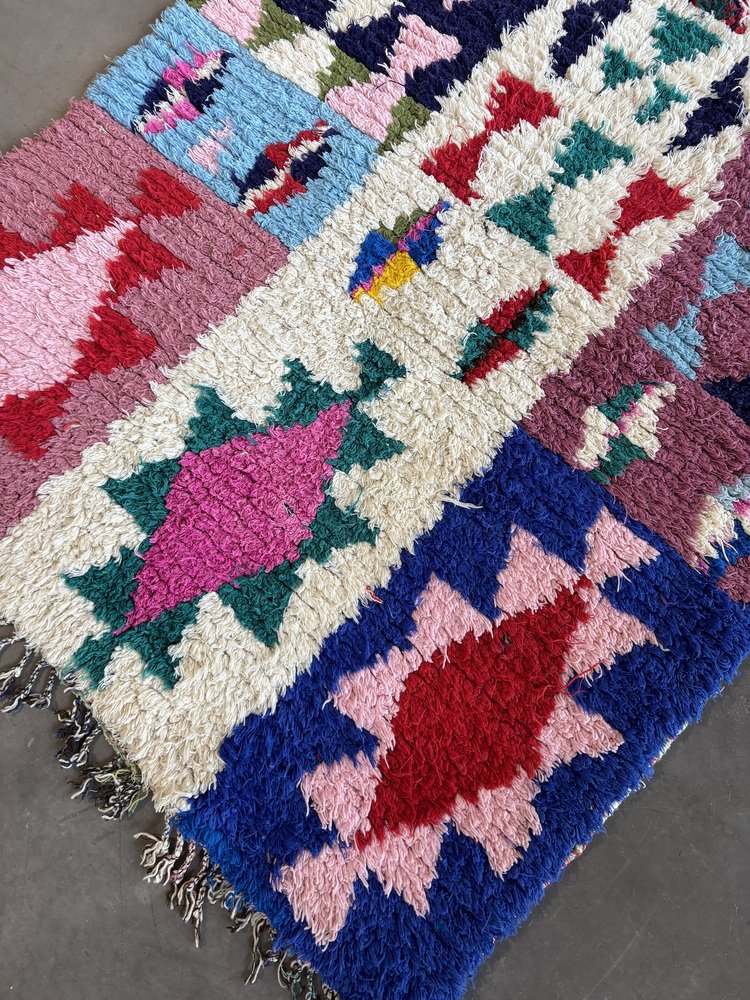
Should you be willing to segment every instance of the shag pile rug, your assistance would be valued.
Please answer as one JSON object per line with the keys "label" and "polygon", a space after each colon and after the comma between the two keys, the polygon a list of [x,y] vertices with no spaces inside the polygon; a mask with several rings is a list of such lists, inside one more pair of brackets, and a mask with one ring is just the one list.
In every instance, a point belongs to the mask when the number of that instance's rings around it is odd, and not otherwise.
{"label": "shag pile rug", "polygon": [[[149,794],[167,821],[163,837],[150,840],[143,862],[199,934],[205,900],[222,902],[252,939],[249,979],[269,960],[295,994],[357,1000],[456,999],[493,942],[514,932],[544,891],[750,651],[750,171],[748,41],[740,3],[721,0],[180,0],[55,123],[2,160],[0,174],[2,340],[0,608],[5,622],[4,706],[55,703],[58,688],[73,690],[60,757],[110,818],[129,812]],[[101,736],[114,748],[108,764],[94,750]]]}

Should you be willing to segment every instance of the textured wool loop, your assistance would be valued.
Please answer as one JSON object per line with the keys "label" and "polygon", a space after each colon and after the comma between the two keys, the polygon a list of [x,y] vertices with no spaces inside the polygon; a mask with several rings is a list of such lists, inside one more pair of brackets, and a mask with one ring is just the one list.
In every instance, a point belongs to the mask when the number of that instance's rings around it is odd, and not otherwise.
{"label": "textured wool loop", "polygon": [[108,68],[63,117],[0,162],[0,614],[0,701],[7,712],[26,704],[59,712],[62,766],[78,772],[76,792],[116,820],[151,795],[166,824],[144,847],[145,878],[161,885],[199,944],[206,903],[222,905],[249,940],[248,983],[269,963],[296,999],[457,1000],[495,940],[509,936],[681,731],[728,682],[750,648],[750,42],[742,3],[712,0],[177,0],[142,40]]}

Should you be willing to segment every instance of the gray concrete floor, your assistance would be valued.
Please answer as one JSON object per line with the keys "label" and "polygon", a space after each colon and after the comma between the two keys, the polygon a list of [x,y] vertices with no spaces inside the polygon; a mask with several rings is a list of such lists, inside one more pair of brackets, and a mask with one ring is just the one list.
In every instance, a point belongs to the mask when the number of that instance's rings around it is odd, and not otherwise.
{"label": "gray concrete floor", "polygon": [[[467,1000],[699,1000],[738,1000],[746,996],[750,973],[750,771],[748,736],[750,717],[750,670],[746,670],[725,698],[707,707],[703,722],[682,735],[660,766],[648,789],[631,798],[608,823],[608,836],[598,837],[565,874],[515,939],[501,944],[481,970]],[[193,949],[191,932],[163,904],[163,890],[141,882],[135,832],[159,828],[154,812],[144,807],[132,820],[106,824],[90,805],[69,801],[65,774],[55,764],[55,724],[51,715],[28,709],[0,720],[0,995],[25,1000],[153,1000],[174,994],[184,1000],[282,1000],[271,970],[257,986],[244,990],[240,978],[245,958],[245,939],[225,932],[223,914],[209,911],[202,950]],[[81,94],[90,78],[112,57],[137,40],[164,5],[157,0],[0,0],[0,148],[7,149],[65,111],[68,97]]]}

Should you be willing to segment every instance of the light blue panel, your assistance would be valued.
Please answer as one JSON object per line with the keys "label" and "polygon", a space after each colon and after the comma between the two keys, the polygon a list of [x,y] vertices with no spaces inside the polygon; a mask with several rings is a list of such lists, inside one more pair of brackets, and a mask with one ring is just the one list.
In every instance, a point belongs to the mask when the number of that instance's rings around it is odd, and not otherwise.
{"label": "light blue panel", "polygon": [[[375,160],[377,143],[353,127],[346,119],[294,84],[265,69],[251,53],[180,0],[157,21],[152,34],[130,49],[90,86],[87,96],[126,127],[138,132],[170,160],[200,180],[224,200],[235,205],[241,200],[241,185],[269,145],[293,141],[297,135],[323,120],[332,132],[326,143],[330,148],[321,152],[324,164],[311,179],[302,180],[307,191],[252,217],[257,223],[292,248],[319,231],[323,220],[360,185]],[[218,65],[210,80],[192,84],[193,105],[187,108],[194,120],[175,116],[170,126],[159,132],[143,131],[149,107],[156,97],[166,97],[167,85],[172,85],[172,100],[176,100],[175,78],[181,63],[191,65],[212,54]],[[215,158],[213,171],[195,161],[200,146],[210,142]]]}

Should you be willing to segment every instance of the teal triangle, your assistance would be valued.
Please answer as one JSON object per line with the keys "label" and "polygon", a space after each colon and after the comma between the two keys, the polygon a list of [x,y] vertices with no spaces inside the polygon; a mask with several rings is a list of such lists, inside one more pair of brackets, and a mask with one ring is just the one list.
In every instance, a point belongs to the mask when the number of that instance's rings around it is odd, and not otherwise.
{"label": "teal triangle", "polygon": [[336,459],[328,463],[335,469],[347,472],[354,466],[358,466],[365,470],[370,469],[378,461],[387,459],[406,450],[403,443],[384,434],[367,414],[358,408],[351,412]]}
{"label": "teal triangle", "polygon": [[617,394],[598,406],[599,411],[605,415],[611,422],[616,423],[631,406],[642,398],[644,394],[644,385],[640,383],[634,383],[636,384],[623,386]]}
{"label": "teal triangle", "polygon": [[95,617],[109,625],[111,629],[118,629],[124,626],[128,614],[132,606],[132,593],[135,587],[135,576],[143,564],[143,559],[123,546],[118,555],[102,567],[93,566],[84,574],[80,576],[65,575],[63,578],[68,586],[74,589],[93,604]]}
{"label": "teal triangle", "polygon": [[573,187],[580,176],[590,180],[595,173],[607,169],[615,159],[619,159],[629,164],[633,156],[632,151],[627,147],[618,145],[606,137],[600,130],[594,129],[581,121],[576,121],[569,136],[564,140],[556,155],[556,161],[562,172],[552,175],[558,183]]}
{"label": "teal triangle", "polygon": [[346,401],[348,397],[344,394],[337,393],[326,381],[315,381],[300,360],[285,361],[287,371],[284,377],[286,387],[279,396],[275,407],[270,410],[270,423],[284,427],[290,427],[295,424],[309,425],[316,419],[321,411],[328,409],[336,403]]}
{"label": "teal triangle", "polygon": [[65,672],[66,674],[72,671],[79,675],[87,678],[89,683],[92,687],[98,687],[103,681],[106,669],[118,644],[117,638],[110,632],[99,638],[89,637],[78,647],[71,662]]}
{"label": "teal triangle", "polygon": [[195,403],[196,413],[189,423],[189,431],[185,440],[186,450],[197,452],[216,447],[238,436],[248,437],[261,429],[255,424],[241,419],[235,416],[232,411],[221,399],[214,388],[201,386]]}
{"label": "teal triangle", "polygon": [[353,396],[359,401],[372,399],[379,393],[387,380],[402,378],[406,375],[406,369],[387,352],[376,346],[372,341],[368,339],[356,345],[357,359],[361,367],[361,381],[359,390]]}
{"label": "teal triangle", "polygon": [[167,513],[165,500],[172,480],[179,470],[179,459],[170,459],[159,462],[143,464],[137,472],[123,480],[108,479],[103,485],[105,492],[131,515],[145,533],[150,536],[163,521]]}
{"label": "teal triangle", "polygon": [[684,103],[688,100],[687,96],[672,85],[668,84],[660,78],[655,78],[654,83],[654,92],[647,102],[642,105],[635,114],[635,120],[637,124],[642,125],[652,121],[657,121],[674,102]]}
{"label": "teal triangle", "polygon": [[287,561],[280,564],[268,572],[262,572],[250,577],[244,577],[232,584],[226,584],[219,589],[218,595],[224,604],[232,609],[241,625],[254,633],[258,640],[269,647],[275,646],[278,640],[278,630],[291,597],[303,581],[295,572],[292,564]]}
{"label": "teal triangle", "polygon": [[161,679],[165,687],[172,688],[177,680],[177,662],[168,651],[169,647],[180,642],[184,630],[197,619],[197,601],[182,602],[175,608],[164,611],[154,619],[127,630],[120,636],[114,638],[138,651],[144,663],[144,671]]}
{"label": "teal triangle", "polygon": [[658,21],[651,33],[658,51],[658,62],[669,64],[682,60],[693,60],[700,54],[705,54],[721,43],[718,36],[707,30],[693,18],[682,17],[664,7],[660,7],[658,14]]}
{"label": "teal triangle", "polygon": [[488,350],[497,337],[496,332],[479,320],[468,329],[468,335],[464,344],[462,355],[458,362],[459,372],[453,375],[457,378],[461,378],[463,374],[475,367]]}
{"label": "teal triangle", "polygon": [[527,194],[517,196],[505,202],[495,204],[487,212],[487,217],[498,226],[525,240],[540,252],[546,253],[548,238],[556,232],[549,216],[553,195],[551,191],[540,185]]}
{"label": "teal triangle", "polygon": [[110,632],[99,638],[89,637],[76,651],[69,668],[85,675],[94,687],[102,683],[106,668],[118,646],[128,645],[137,651],[144,663],[144,672],[160,678],[167,689],[173,687],[177,680],[177,662],[168,651],[169,647],[175,645],[181,640],[184,629],[195,621],[197,610],[195,602],[186,602],[174,609],[164,612],[152,621],[131,629],[120,635]]}
{"label": "teal triangle", "polygon": [[637,460],[648,460],[648,455],[642,448],[628,439],[626,435],[620,435],[616,437],[610,437],[609,442],[610,449],[607,455],[601,459],[598,466],[589,472],[590,476],[597,482],[606,486],[613,479],[622,474],[630,463]]}
{"label": "teal triangle", "polygon": [[630,80],[641,78],[645,72],[639,65],[627,57],[622,49],[606,46],[601,69],[603,74],[605,87],[612,89]]}
{"label": "teal triangle", "polygon": [[536,296],[522,314],[505,334],[506,338],[514,342],[523,350],[528,351],[535,342],[536,334],[548,330],[546,318],[552,311],[552,299],[555,289],[549,288]]}
{"label": "teal triangle", "polygon": [[311,525],[312,537],[304,541],[299,548],[300,558],[312,558],[319,563],[324,563],[334,549],[342,549],[362,541],[373,545],[377,537],[377,530],[371,527],[368,523],[352,510],[342,511],[331,496],[327,496],[317,513],[316,517]]}

